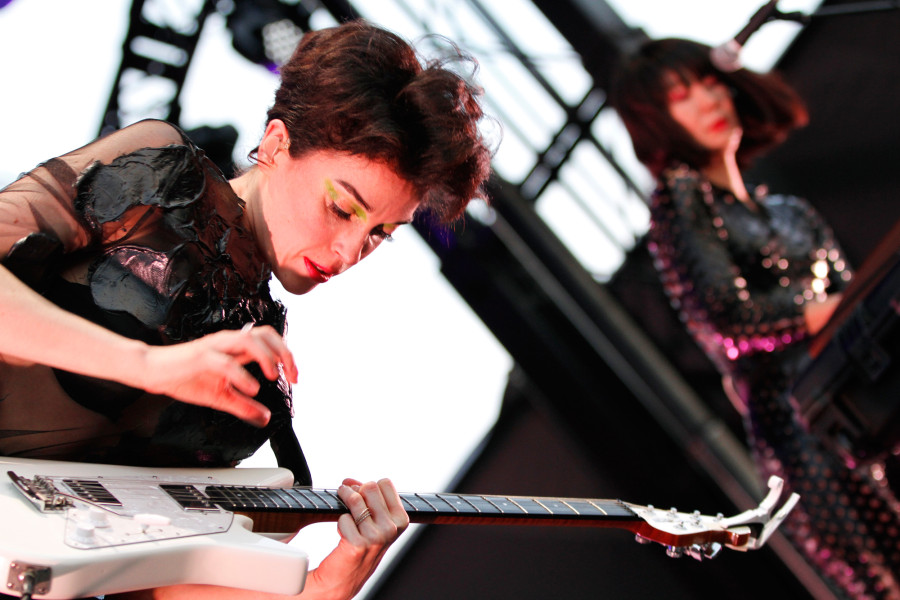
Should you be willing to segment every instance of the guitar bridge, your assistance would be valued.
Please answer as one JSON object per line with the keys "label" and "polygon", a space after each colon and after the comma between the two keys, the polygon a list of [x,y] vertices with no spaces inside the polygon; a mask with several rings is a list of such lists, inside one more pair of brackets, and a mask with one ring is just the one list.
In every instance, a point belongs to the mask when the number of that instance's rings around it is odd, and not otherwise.
{"label": "guitar bridge", "polygon": [[61,494],[50,479],[40,476],[36,476],[32,479],[22,477],[9,470],[7,474],[19,490],[42,512],[62,512],[73,504],[65,495]]}

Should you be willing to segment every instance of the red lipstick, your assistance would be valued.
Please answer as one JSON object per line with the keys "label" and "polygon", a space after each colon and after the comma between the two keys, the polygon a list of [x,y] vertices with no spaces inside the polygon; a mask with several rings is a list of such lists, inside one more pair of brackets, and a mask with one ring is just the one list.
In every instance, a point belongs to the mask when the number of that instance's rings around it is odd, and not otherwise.
{"label": "red lipstick", "polygon": [[325,283],[332,277],[332,273],[312,261],[308,258],[304,257],[305,264],[310,278],[319,283]]}

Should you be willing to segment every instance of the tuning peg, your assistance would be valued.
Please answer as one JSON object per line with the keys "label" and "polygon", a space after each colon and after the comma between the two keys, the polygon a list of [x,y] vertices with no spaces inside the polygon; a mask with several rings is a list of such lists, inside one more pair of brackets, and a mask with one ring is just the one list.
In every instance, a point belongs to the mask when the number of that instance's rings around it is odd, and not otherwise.
{"label": "tuning peg", "polygon": [[718,555],[722,547],[721,544],[714,543],[700,545],[698,544],[693,545],[684,551],[691,557],[699,561],[706,559],[711,559]]}

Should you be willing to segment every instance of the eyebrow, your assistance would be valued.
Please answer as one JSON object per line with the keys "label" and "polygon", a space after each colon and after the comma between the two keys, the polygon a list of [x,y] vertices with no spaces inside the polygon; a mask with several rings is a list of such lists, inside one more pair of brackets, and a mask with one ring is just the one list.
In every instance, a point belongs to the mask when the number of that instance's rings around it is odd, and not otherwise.
{"label": "eyebrow", "polygon": [[367,211],[371,212],[372,210],[371,206],[366,202],[352,184],[340,179],[336,179],[337,183],[338,183],[356,199]]}
{"label": "eyebrow", "polygon": [[[353,185],[348,182],[341,179],[336,179],[336,182],[340,185],[358,201],[367,212],[372,212],[372,208],[362,197]],[[391,223],[391,225],[401,225],[410,223],[412,221],[400,221],[395,223]]]}

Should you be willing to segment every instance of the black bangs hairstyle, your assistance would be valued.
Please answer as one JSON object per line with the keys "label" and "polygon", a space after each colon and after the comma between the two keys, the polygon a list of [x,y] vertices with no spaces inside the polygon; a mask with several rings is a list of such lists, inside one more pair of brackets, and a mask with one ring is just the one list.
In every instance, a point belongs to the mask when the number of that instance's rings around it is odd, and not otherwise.
{"label": "black bangs hairstyle", "polygon": [[646,42],[633,55],[626,57],[616,74],[611,91],[611,102],[623,121],[631,137],[637,158],[657,177],[664,168],[675,162],[683,162],[695,168],[704,168],[710,161],[710,152],[701,146],[671,117],[668,107],[668,92],[674,78],[684,83],[712,76],[723,83],[731,90],[736,111],[743,128],[743,135],[737,155],[738,164],[744,168],[759,154],[783,141],[791,130],[805,125],[808,120],[806,108],[796,92],[775,72],[761,74],[742,68],[730,73],[719,71],[710,61],[710,47],[690,40],[670,38]]}

